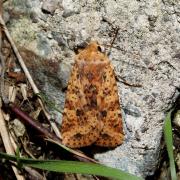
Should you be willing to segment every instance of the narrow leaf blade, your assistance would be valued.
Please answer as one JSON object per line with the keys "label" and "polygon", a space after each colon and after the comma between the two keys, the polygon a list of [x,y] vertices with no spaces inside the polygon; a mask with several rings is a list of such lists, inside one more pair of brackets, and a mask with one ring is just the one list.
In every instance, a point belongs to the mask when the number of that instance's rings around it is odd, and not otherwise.
{"label": "narrow leaf blade", "polygon": [[[19,158],[18,160],[25,166],[29,166],[40,169],[45,170],[57,172],[72,173],[88,174],[107,177],[114,179],[121,180],[144,180],[141,178],[136,176],[122,171],[114,168],[107,167],[105,166],[92,163],[88,163],[72,161],[56,160],[36,160],[24,158]],[[0,159],[4,158],[13,161],[17,161],[17,157],[16,156],[8,155],[4,153],[0,153]]]}
{"label": "narrow leaf blade", "polygon": [[173,146],[172,131],[171,119],[171,115],[172,111],[170,111],[167,115],[165,120],[164,131],[164,135],[167,148],[169,158],[170,162],[170,163],[171,179],[173,180],[177,180],[177,177],[176,172],[174,159],[173,152]]}

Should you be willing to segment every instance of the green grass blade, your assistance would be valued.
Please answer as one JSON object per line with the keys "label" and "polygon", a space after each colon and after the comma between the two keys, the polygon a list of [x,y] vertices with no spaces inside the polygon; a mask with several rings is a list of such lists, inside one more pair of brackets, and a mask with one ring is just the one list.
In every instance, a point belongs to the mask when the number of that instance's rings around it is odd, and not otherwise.
{"label": "green grass blade", "polygon": [[174,159],[173,152],[173,145],[172,132],[171,117],[171,112],[173,111],[170,111],[167,115],[165,120],[164,131],[165,142],[167,147],[168,154],[170,163],[171,179],[173,180],[177,180],[177,177],[176,172]]}
{"label": "green grass blade", "polygon": [[[130,174],[114,168],[107,167],[105,166],[92,163],[88,163],[72,161],[56,160],[36,160],[24,158],[18,158],[19,161],[25,166],[29,166],[40,169],[45,170],[58,172],[71,173],[89,174],[94,175],[108,177],[113,179],[122,180],[144,180],[141,178]],[[4,158],[8,160],[15,161],[17,161],[17,157],[16,156],[8,155],[4,153],[0,153],[0,159]]]}

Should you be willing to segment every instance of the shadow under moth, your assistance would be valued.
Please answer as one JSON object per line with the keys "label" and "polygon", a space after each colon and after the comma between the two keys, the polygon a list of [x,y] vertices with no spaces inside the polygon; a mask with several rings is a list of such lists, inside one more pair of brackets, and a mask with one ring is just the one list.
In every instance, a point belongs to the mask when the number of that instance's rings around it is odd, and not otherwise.
{"label": "shadow under moth", "polygon": [[99,146],[108,147],[115,147],[123,143],[124,136],[122,124],[122,118],[118,94],[118,90],[114,72],[113,68],[108,58],[105,54],[101,52],[101,48],[97,42],[91,42],[85,49],[80,51],[76,56],[75,61],[70,78],[68,85],[63,116],[61,129],[62,139],[63,144],[69,147],[74,148],[78,148],[94,144]]}

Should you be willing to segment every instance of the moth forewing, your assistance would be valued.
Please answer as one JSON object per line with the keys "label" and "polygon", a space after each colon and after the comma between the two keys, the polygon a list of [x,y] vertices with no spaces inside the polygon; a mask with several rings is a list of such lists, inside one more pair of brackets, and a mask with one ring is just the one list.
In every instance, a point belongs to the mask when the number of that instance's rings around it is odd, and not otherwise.
{"label": "moth forewing", "polygon": [[91,42],[88,46],[77,55],[76,54],[75,63],[71,75],[69,82],[66,96],[65,105],[62,123],[61,131],[64,144],[72,148],[77,148],[90,145],[95,144],[99,146],[111,147],[115,147],[123,143],[124,135],[122,125],[122,120],[117,86],[114,71],[110,62],[106,55],[101,52],[99,46],[97,42]]}

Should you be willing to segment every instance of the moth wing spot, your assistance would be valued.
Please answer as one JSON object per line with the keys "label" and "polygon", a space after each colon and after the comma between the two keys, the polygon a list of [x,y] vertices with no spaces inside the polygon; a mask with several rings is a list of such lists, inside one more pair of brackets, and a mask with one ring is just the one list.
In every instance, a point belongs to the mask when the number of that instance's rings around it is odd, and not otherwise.
{"label": "moth wing spot", "polygon": [[108,111],[105,110],[101,111],[101,113],[102,117],[106,117],[107,116],[107,112]]}

